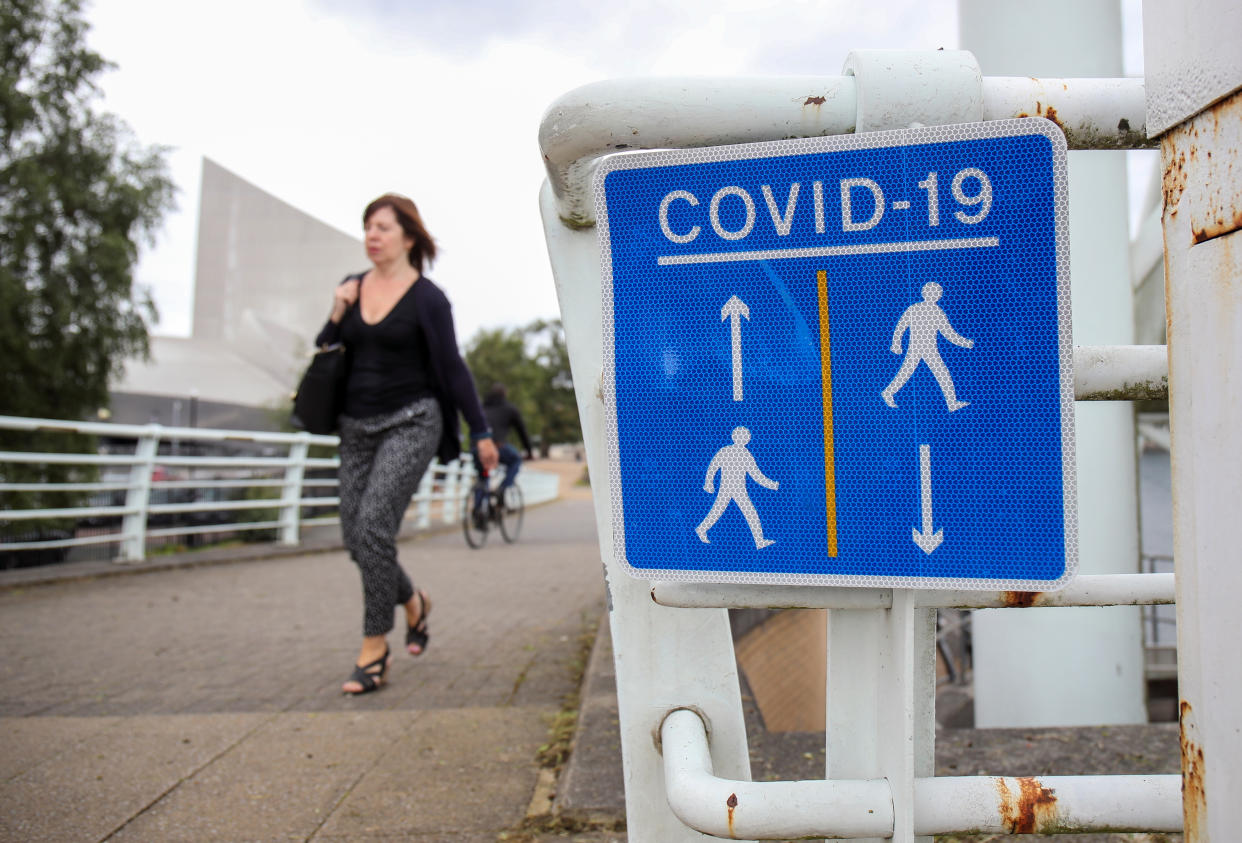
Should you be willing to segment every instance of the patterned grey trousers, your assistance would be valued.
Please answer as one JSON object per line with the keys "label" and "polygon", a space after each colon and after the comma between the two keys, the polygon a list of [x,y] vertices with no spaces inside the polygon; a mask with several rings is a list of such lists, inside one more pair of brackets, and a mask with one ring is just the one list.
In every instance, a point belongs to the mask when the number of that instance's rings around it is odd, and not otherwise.
{"label": "patterned grey trousers", "polygon": [[393,413],[362,419],[340,416],[339,477],[340,514],[344,544],[361,572],[364,601],[364,636],[384,636],[394,627],[394,607],[408,602],[414,595],[413,585],[397,559],[396,538],[404,514],[438,446],[442,428],[441,412],[435,398],[423,398]]}

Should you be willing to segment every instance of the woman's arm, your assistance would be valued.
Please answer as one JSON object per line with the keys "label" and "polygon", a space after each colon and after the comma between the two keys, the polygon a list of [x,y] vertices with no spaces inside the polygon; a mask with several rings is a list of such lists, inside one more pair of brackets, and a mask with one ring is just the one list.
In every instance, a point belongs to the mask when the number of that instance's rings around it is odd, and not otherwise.
{"label": "woman's arm", "polygon": [[314,342],[319,347],[339,342],[340,338],[340,323],[348,309],[359,299],[359,282],[360,276],[348,276],[334,289],[333,307],[328,320]]}
{"label": "woman's arm", "polygon": [[440,374],[454,404],[466,420],[471,432],[472,441],[481,438],[490,438],[491,434],[479,400],[473,377],[461,356],[457,345],[451,309],[447,299],[443,299],[432,308],[429,321],[428,342],[432,347],[432,357],[442,369]]}

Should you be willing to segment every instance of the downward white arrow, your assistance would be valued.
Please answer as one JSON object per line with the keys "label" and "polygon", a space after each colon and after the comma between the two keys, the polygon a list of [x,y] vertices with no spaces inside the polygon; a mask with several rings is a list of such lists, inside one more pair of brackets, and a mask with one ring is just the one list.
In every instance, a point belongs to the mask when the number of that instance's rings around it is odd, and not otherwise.
{"label": "downward white arrow", "polygon": [[943,529],[932,532],[933,525],[932,502],[931,467],[930,446],[925,444],[920,446],[921,501],[922,513],[922,532],[917,528],[912,528],[912,540],[929,556],[943,542]]}
{"label": "downward white arrow", "polygon": [[733,380],[733,401],[743,401],[742,352],[741,347],[740,320],[743,316],[749,320],[749,310],[746,304],[734,294],[723,306],[721,312],[721,321],[731,318],[732,370]]}

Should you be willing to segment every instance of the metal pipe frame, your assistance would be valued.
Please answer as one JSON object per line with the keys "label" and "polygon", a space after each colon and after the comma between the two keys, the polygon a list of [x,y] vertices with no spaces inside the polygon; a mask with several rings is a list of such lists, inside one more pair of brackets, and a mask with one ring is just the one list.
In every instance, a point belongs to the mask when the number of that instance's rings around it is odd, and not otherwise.
{"label": "metal pipe frame", "polygon": [[[894,799],[886,779],[771,782],[734,781],[714,776],[706,726],[697,713],[688,709],[674,709],[666,715],[660,729],[667,799],[674,814],[689,827],[704,834],[729,839],[757,839],[893,837],[894,831]],[[913,821],[915,835],[963,833],[988,834],[1040,833],[1047,834],[1134,830],[1177,832],[1182,830],[1180,776],[1167,776],[925,777],[914,778]]]}
{"label": "metal pipe frame", "polygon": [[[755,78],[668,78],[611,80],[588,84],[567,93],[551,104],[540,123],[539,142],[561,222],[573,228],[595,225],[590,183],[597,157],[626,150],[699,147],[851,133],[857,131],[860,82],[853,75]],[[981,77],[982,121],[1039,115],[1055,121],[1064,132],[1070,149],[1136,149],[1156,146],[1158,142],[1147,138],[1145,93],[1143,79]],[[936,116],[945,104],[934,97],[927,104],[928,116],[904,112],[900,125],[945,123]],[[943,92],[939,100],[951,99],[956,92]]]}
{"label": "metal pipe frame", "polygon": [[[1061,591],[1049,592],[914,590],[911,595],[916,608],[970,608],[1031,608],[1175,604],[1175,576],[1171,573],[1146,574],[1080,575]],[[851,610],[866,609],[890,609],[893,605],[893,589],[870,589],[785,585],[754,585],[659,582],[651,586],[651,599],[658,605],[677,608],[803,608]]]}

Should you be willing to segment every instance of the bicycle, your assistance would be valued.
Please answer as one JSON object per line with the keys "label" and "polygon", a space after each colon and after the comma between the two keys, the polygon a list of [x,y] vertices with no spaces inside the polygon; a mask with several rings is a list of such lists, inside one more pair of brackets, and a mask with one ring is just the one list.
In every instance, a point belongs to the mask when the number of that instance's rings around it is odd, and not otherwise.
{"label": "bicycle", "polygon": [[[463,503],[462,518],[463,533],[469,546],[476,549],[483,546],[493,525],[498,528],[505,542],[512,543],[518,539],[524,517],[524,500],[521,489],[515,484],[504,490],[503,497],[498,485],[493,489],[488,473],[483,473],[478,476],[468,492]],[[475,503],[480,491],[484,492],[477,508]]]}

